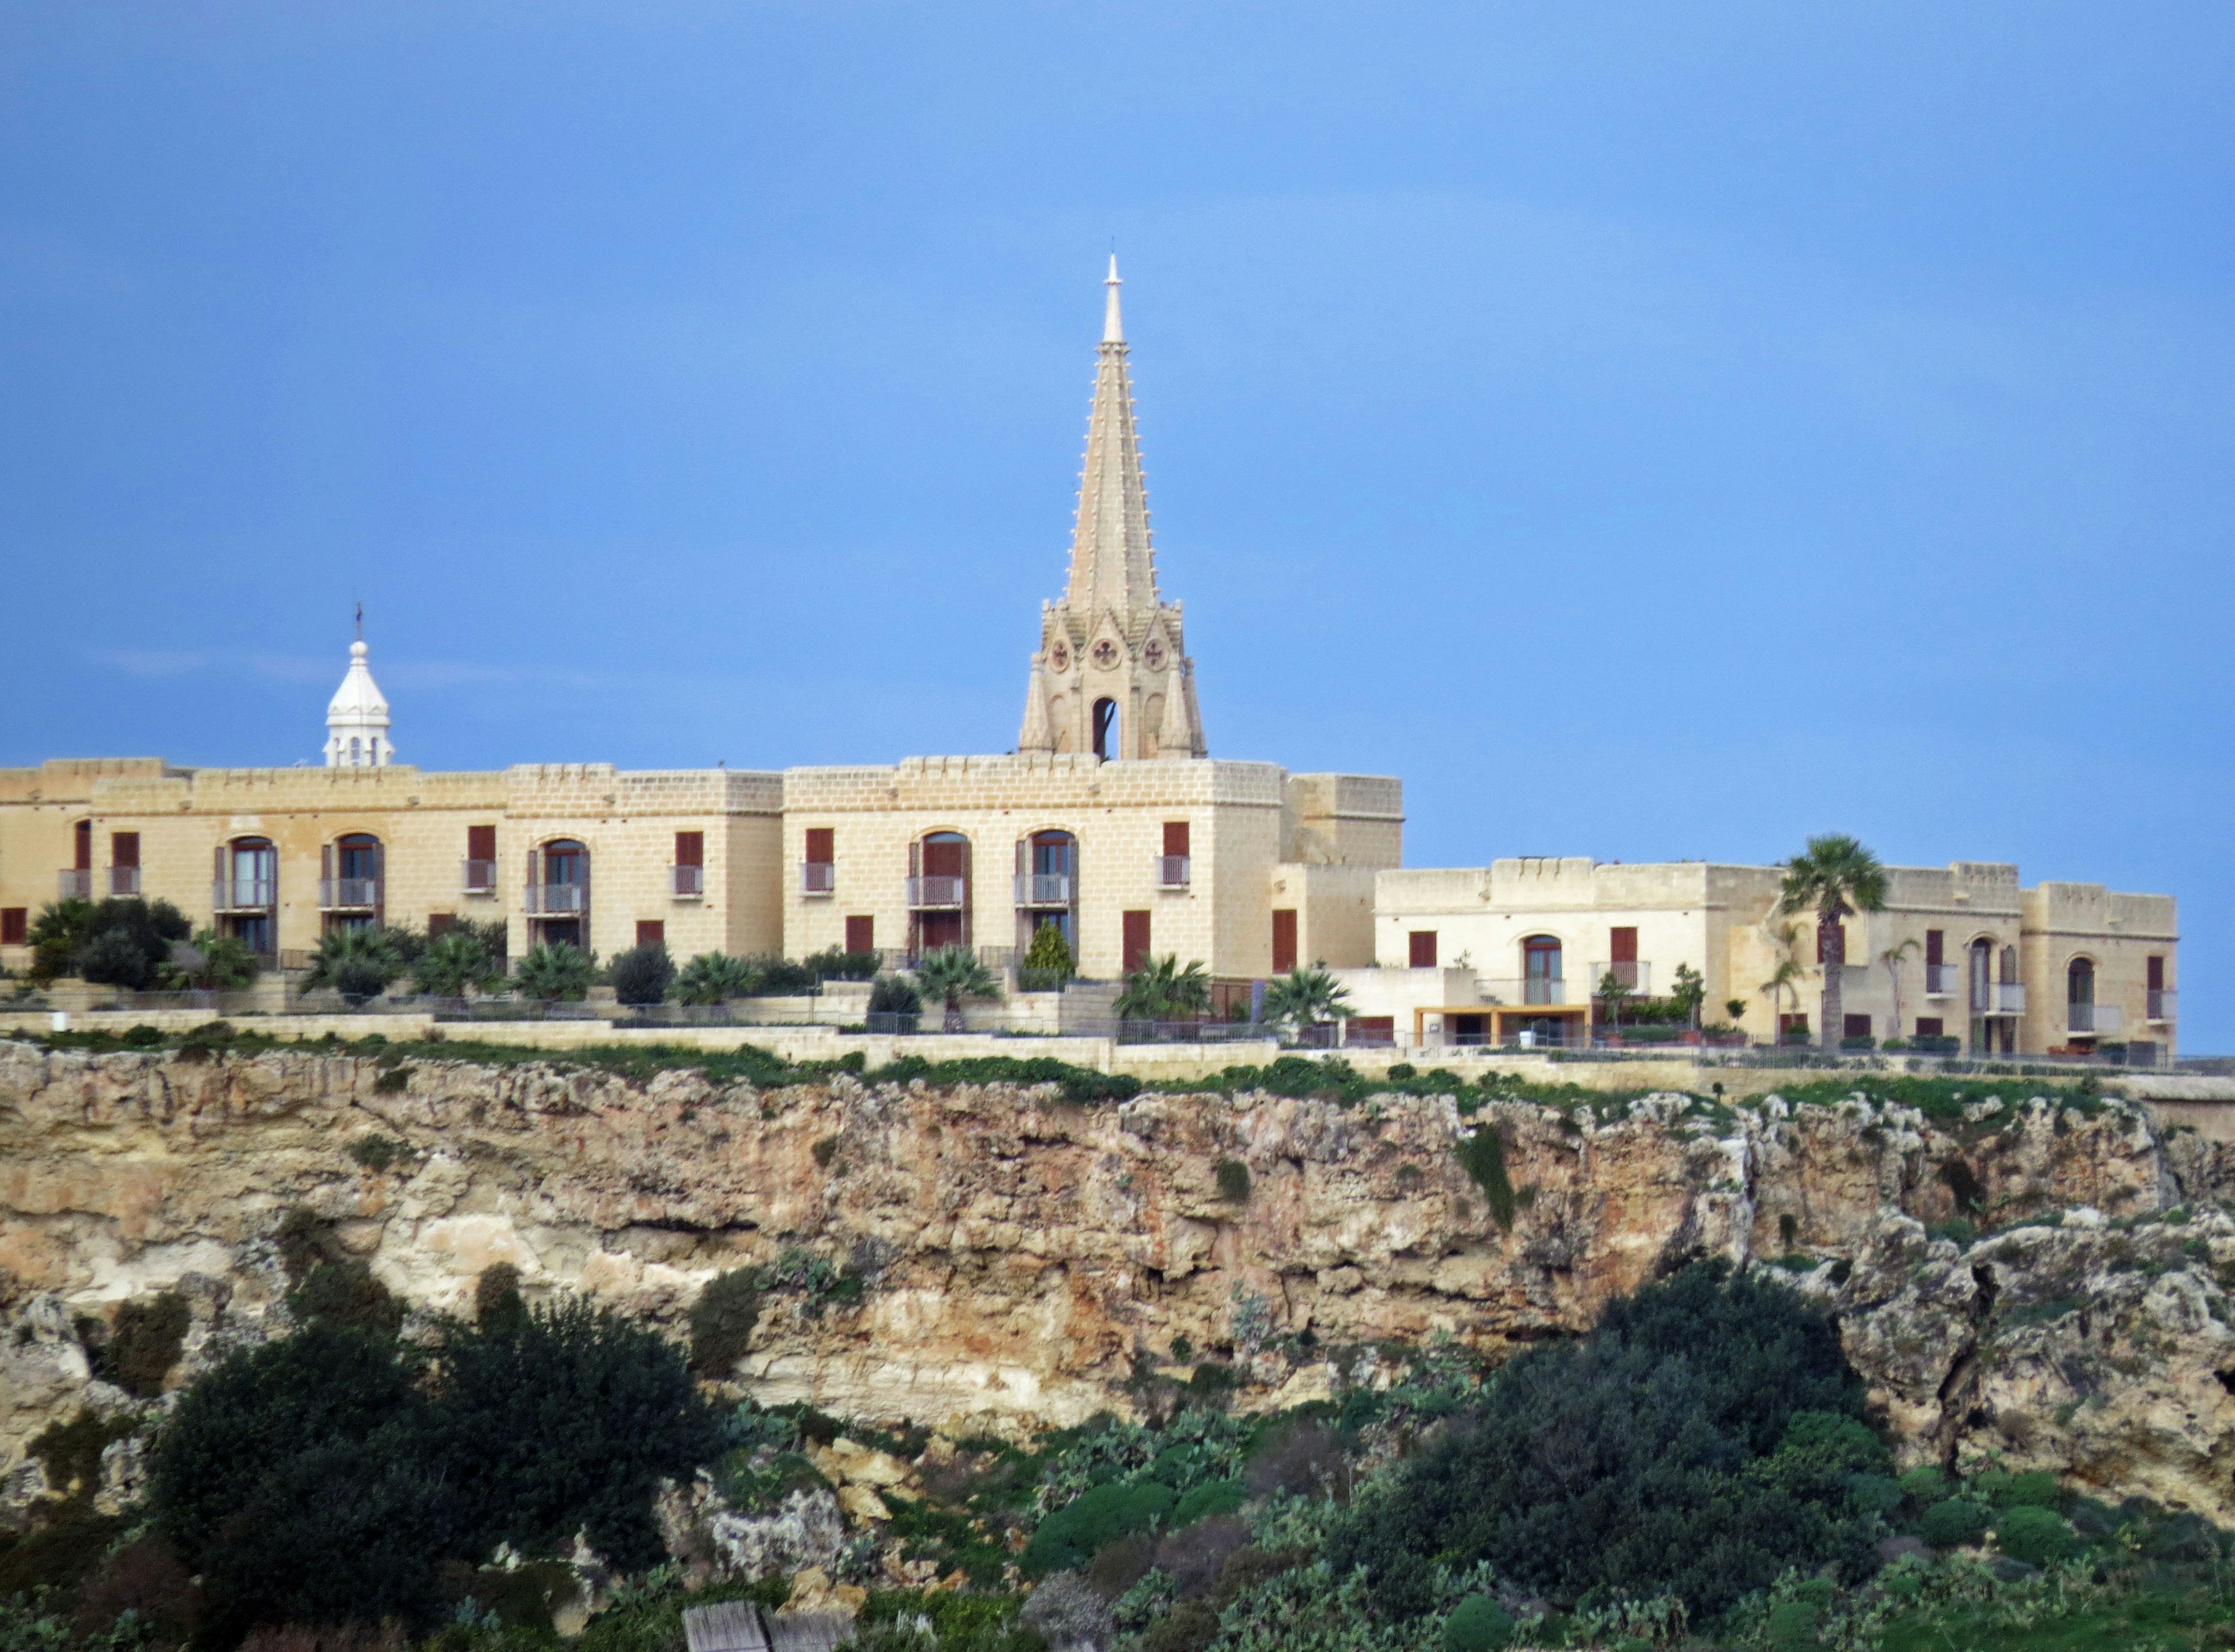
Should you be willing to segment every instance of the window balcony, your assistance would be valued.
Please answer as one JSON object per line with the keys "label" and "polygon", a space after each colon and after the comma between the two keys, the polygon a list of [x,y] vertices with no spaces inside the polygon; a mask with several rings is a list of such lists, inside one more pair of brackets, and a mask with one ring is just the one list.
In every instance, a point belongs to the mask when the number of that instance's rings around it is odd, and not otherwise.
{"label": "window balcony", "polygon": [[579,916],[587,911],[588,888],[586,883],[544,884],[530,883],[526,888],[525,912],[531,916]]}
{"label": "window balcony", "polygon": [[1989,1018],[2022,1016],[2026,1012],[2026,987],[2018,983],[1974,983],[1971,988],[1970,1005],[1973,1014]]}
{"label": "window balcony", "polygon": [[906,902],[910,910],[940,910],[960,909],[967,906],[967,882],[966,877],[951,875],[926,875],[907,879]]}
{"label": "window balcony", "polygon": [[1589,967],[1589,980],[1594,995],[1597,994],[1609,974],[1612,975],[1618,985],[1627,993],[1640,996],[1649,995],[1650,965],[1647,962],[1633,960],[1592,963]]}
{"label": "window balcony", "polygon": [[1014,881],[1014,901],[1020,908],[1067,908],[1072,901],[1072,879],[1067,873],[1026,873],[1016,875]]}
{"label": "window balcony", "polygon": [[276,904],[276,879],[246,875],[216,880],[213,888],[213,904],[214,911],[220,914],[259,913],[267,911]]}
{"label": "window balcony", "polygon": [[829,896],[835,893],[835,862],[809,861],[800,863],[801,893],[808,896]]}
{"label": "window balcony", "polygon": [[113,866],[109,869],[108,892],[112,896],[132,897],[140,895],[141,892],[141,868],[135,866]]}
{"label": "window balcony", "polygon": [[1928,998],[1943,998],[1955,995],[1960,988],[1961,976],[1957,965],[1943,964],[1929,964],[1924,965],[1925,994]]}
{"label": "window balcony", "polygon": [[678,864],[670,867],[672,893],[674,899],[681,901],[703,899],[705,891],[704,866]]}
{"label": "window balcony", "polygon": [[495,861],[468,859],[462,862],[461,892],[467,896],[494,896],[497,892],[497,866]]}
{"label": "window balcony", "polygon": [[2120,1033],[2123,1027],[2123,1013],[2120,1006],[2112,1005],[2073,1003],[2068,1005],[2068,1031],[2072,1033],[2093,1036]]}
{"label": "window balcony", "polygon": [[319,910],[328,912],[370,912],[378,908],[380,897],[380,881],[373,878],[321,878],[319,885]]}
{"label": "window balcony", "polygon": [[1586,991],[1570,998],[1569,983],[1561,977],[1534,978],[1482,980],[1478,987],[1485,1003],[1502,1006],[1554,1006],[1583,1003],[1589,994]]}
{"label": "window balcony", "polygon": [[1154,858],[1157,888],[1164,889],[1184,889],[1191,885],[1191,857],[1185,856],[1160,856]]}
{"label": "window balcony", "polygon": [[59,896],[62,899],[91,899],[93,895],[94,874],[91,869],[62,869],[58,875]]}
{"label": "window balcony", "polygon": [[2149,988],[2147,992],[2147,1019],[2152,1023],[2170,1023],[2175,1019],[2176,994],[2174,989],[2162,988]]}

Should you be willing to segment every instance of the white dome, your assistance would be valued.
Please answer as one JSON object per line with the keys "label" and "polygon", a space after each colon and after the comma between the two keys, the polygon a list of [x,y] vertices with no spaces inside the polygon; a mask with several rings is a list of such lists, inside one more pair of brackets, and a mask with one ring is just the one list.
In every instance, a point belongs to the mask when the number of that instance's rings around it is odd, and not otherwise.
{"label": "white dome", "polygon": [[329,735],[324,751],[326,766],[384,766],[394,762],[394,749],[389,739],[390,710],[368,667],[369,646],[360,639],[351,644],[350,665],[343,681],[330,703],[327,719]]}

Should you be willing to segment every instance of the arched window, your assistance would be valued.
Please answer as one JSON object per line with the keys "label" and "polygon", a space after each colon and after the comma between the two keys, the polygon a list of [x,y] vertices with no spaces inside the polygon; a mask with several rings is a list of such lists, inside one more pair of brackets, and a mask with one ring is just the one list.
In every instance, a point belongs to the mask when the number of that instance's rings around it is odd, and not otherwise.
{"label": "arched window", "polygon": [[534,921],[531,940],[539,944],[568,944],[585,948],[589,893],[589,852],[586,844],[577,840],[561,839],[546,842],[532,856],[528,908]]}
{"label": "arched window", "polygon": [[343,914],[329,919],[329,927],[363,928],[378,915],[383,871],[383,846],[378,837],[364,832],[342,835],[325,852],[320,893],[320,908],[330,914]]}
{"label": "arched window", "polygon": [[1968,953],[1970,996],[1970,1006],[1975,1013],[1983,1012],[1990,1007],[1991,988],[1994,980],[1994,946],[1990,939],[1981,938],[1972,941]]}
{"label": "arched window", "polygon": [[1114,754],[1112,748],[1116,744],[1118,710],[1114,698],[1104,698],[1096,700],[1092,708],[1092,751],[1098,759],[1109,760]]}
{"label": "arched window", "polygon": [[969,942],[969,842],[961,833],[935,830],[911,844],[908,894],[911,930],[911,954],[915,955]]}
{"label": "arched window", "polygon": [[1019,915],[1018,946],[1028,951],[1035,930],[1045,925],[1055,925],[1076,955],[1075,915],[1077,898],[1078,840],[1070,831],[1051,829],[1036,832],[1019,842],[1015,897]]}
{"label": "arched window", "polygon": [[217,875],[214,905],[225,933],[243,941],[252,952],[268,958],[276,952],[277,849],[268,838],[246,836],[222,844],[217,852]]}
{"label": "arched window", "polygon": [[2074,1006],[2093,1006],[2095,1000],[2095,974],[2093,960],[2083,957],[2072,960],[2067,970],[2067,1004]]}
{"label": "arched window", "polygon": [[361,738],[352,736],[349,741],[348,761],[351,766],[361,766]]}
{"label": "arched window", "polygon": [[1563,973],[1562,943],[1557,937],[1543,934],[1529,936],[1523,942],[1524,981],[1524,1003],[1550,1004],[1563,1002],[1562,984]]}

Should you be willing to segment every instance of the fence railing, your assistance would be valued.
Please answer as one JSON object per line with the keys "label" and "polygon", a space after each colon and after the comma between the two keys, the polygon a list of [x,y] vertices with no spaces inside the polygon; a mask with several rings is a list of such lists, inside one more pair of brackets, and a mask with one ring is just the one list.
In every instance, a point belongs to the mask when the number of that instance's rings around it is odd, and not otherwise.
{"label": "fence railing", "polygon": [[2148,988],[2147,992],[2146,1018],[2152,1022],[2169,1022],[2175,1019],[2176,995],[2174,989],[2160,988]]}
{"label": "fence railing", "polygon": [[1581,1004],[1589,994],[1589,987],[1585,987],[1573,997],[1570,997],[1570,983],[1561,977],[1530,977],[1520,979],[1494,980],[1481,981],[1479,990],[1485,1004],[1500,1006]]}
{"label": "fence railing", "polygon": [[58,891],[60,899],[92,899],[94,875],[90,869],[65,869],[58,873]]}
{"label": "fence railing", "polygon": [[1953,996],[1960,989],[1962,975],[1956,965],[1928,963],[1924,967],[1925,996],[1934,998]]}
{"label": "fence railing", "polygon": [[587,911],[588,901],[588,885],[585,883],[553,884],[531,882],[526,886],[524,910],[530,915],[580,915]]}
{"label": "fence railing", "polygon": [[2026,1012],[2026,989],[2023,985],[2014,983],[1975,983],[1971,988],[1970,1006],[1974,1013],[1986,1016],[2022,1015]]}
{"label": "fence railing", "polygon": [[927,875],[908,878],[906,888],[906,903],[910,909],[959,909],[967,904],[967,879],[962,876]]}
{"label": "fence railing", "polygon": [[678,864],[669,868],[672,893],[675,899],[697,899],[704,897],[704,866]]}
{"label": "fence railing", "polygon": [[2069,1032],[2095,1035],[2118,1032],[2123,1029],[2123,1011],[2120,1006],[2091,1003],[2068,1003],[2066,1027]]}
{"label": "fence railing", "polygon": [[494,895],[497,890],[497,863],[492,860],[467,859],[461,862],[461,891],[467,895]]}
{"label": "fence railing", "polygon": [[213,902],[214,910],[220,913],[251,912],[265,910],[276,904],[276,878],[244,875],[218,879],[213,887]]}
{"label": "fence railing", "polygon": [[1589,965],[1589,980],[1594,995],[1599,992],[1609,975],[1627,993],[1641,995],[1649,994],[1650,963],[1635,960],[1616,960]]}
{"label": "fence railing", "polygon": [[1021,908],[1068,906],[1072,900],[1072,879],[1068,874],[1024,873],[1016,875],[1014,880],[1014,903]]}
{"label": "fence railing", "polygon": [[804,862],[800,867],[802,893],[809,895],[827,895],[835,893],[835,863],[827,862]]}
{"label": "fence railing", "polygon": [[319,884],[319,908],[324,911],[370,910],[379,905],[380,880],[370,878],[321,878]]}
{"label": "fence railing", "polygon": [[111,896],[128,897],[139,895],[141,891],[141,869],[136,866],[112,866],[108,870],[108,887]]}
{"label": "fence railing", "polygon": [[1156,882],[1159,888],[1186,888],[1191,883],[1191,857],[1187,856],[1161,856],[1154,857]]}

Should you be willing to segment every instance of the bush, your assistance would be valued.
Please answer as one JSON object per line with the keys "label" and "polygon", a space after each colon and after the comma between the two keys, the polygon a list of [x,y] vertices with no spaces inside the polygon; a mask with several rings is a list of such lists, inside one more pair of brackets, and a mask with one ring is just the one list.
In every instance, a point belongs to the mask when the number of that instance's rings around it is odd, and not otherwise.
{"label": "bush", "polygon": [[1244,1483],[1238,1479],[1221,1479],[1203,1482],[1183,1495],[1172,1511],[1171,1524],[1176,1527],[1187,1527],[1215,1517],[1229,1514],[1241,1508],[1248,1495]]}
{"label": "bush", "polygon": [[478,935],[468,928],[454,928],[428,942],[413,966],[414,982],[419,993],[436,997],[462,998],[471,991],[488,987],[501,974],[496,961]]}
{"label": "bush", "polygon": [[1059,983],[1075,973],[1075,958],[1059,925],[1045,922],[1034,929],[1021,968],[1032,971],[1044,977],[1052,977]]}
{"label": "bush", "polygon": [[664,944],[648,944],[618,954],[611,965],[610,980],[619,1002],[624,1006],[644,1006],[664,1002],[676,977],[675,966]]}
{"label": "bush", "polygon": [[836,946],[802,960],[802,965],[816,980],[837,980],[865,982],[875,977],[881,964],[881,954],[875,951],[849,952]]}
{"label": "bush", "polygon": [[717,950],[692,957],[676,979],[674,994],[676,1000],[685,1005],[711,1006],[747,993],[754,981],[754,973],[747,961]]}
{"label": "bush", "polygon": [[1516,1626],[1513,1619],[1497,1601],[1485,1595],[1472,1595],[1461,1601],[1445,1618],[1441,1638],[1445,1652],[1497,1652],[1511,1644]]}
{"label": "bush", "polygon": [[90,982],[135,990],[151,987],[169,959],[172,942],[187,940],[192,926],[171,902],[129,898],[105,899],[97,903],[73,897],[45,907],[26,936],[34,951],[29,977],[38,983],[72,973]]}
{"label": "bush", "polygon": [[1491,1213],[1501,1229],[1511,1230],[1517,1203],[1506,1170],[1504,1139],[1494,1124],[1479,1126],[1455,1144],[1454,1151],[1469,1175],[1483,1190]]}
{"label": "bush", "polygon": [[757,1269],[745,1268],[722,1272],[706,1284],[691,1308],[690,1320],[691,1369],[705,1378],[727,1379],[747,1350],[761,1309],[761,1283]]}
{"label": "bush", "polygon": [[119,1310],[102,1361],[104,1375],[126,1391],[142,1398],[156,1398],[162,1393],[164,1379],[178,1360],[192,1317],[187,1299],[175,1292],[165,1292],[150,1299],[128,1301]]}
{"label": "bush", "polygon": [[1046,1516],[1019,1561],[1027,1576],[1040,1577],[1054,1571],[1080,1570],[1088,1564],[1096,1550],[1122,1537],[1153,1529],[1173,1507],[1176,1499],[1171,1488],[1152,1481],[1136,1484],[1107,1484],[1093,1486],[1065,1506]]}
{"label": "bush", "polygon": [[1852,1511],[1843,1477],[1883,1459],[1883,1448],[1858,1424],[1863,1393],[1827,1318],[1785,1286],[1712,1262],[1609,1304],[1595,1331],[1576,1343],[1528,1351],[1509,1362],[1485,1390],[1478,1407],[1401,1469],[1386,1493],[1354,1505],[1328,1538],[1327,1557],[1340,1576],[1364,1565],[1371,1596],[1384,1612],[1411,1618],[1434,1609],[1437,1568],[1485,1561],[1514,1582],[1567,1604],[1594,1590],[1642,1598],[1676,1594],[1700,1622],[1796,1567],[1860,1576],[1874,1564],[1871,1522]]}
{"label": "bush", "polygon": [[2081,1543],[2065,1521],[2049,1509],[2029,1504],[2006,1509],[1996,1518],[1993,1531],[2002,1554],[2033,1565],[2045,1567],[2076,1554]]}
{"label": "bush", "polygon": [[405,944],[396,933],[377,925],[360,928],[331,929],[322,934],[303,984],[310,987],[331,987],[351,1003],[361,1003],[380,993],[405,973]]}
{"label": "bush", "polygon": [[522,956],[514,979],[521,990],[532,997],[546,1000],[580,1000],[585,997],[596,973],[593,958],[571,944],[563,942],[538,944]]}
{"label": "bush", "polygon": [[528,1312],[520,1288],[520,1270],[513,1264],[500,1262],[484,1269],[475,1279],[475,1326],[493,1329],[501,1326],[515,1328]]}
{"label": "bush", "polygon": [[2049,1471],[2035,1471],[2012,1476],[1998,1500],[2006,1505],[2052,1507],[2060,1500],[2061,1495],[2056,1476]]}
{"label": "bush", "polygon": [[1948,1548],[1976,1544],[1987,1531],[1993,1518],[1985,1506],[1960,1498],[1948,1498],[1927,1509],[1918,1524],[1917,1535],[1934,1548]]}
{"label": "bush", "polygon": [[914,984],[904,977],[888,975],[876,978],[867,1006],[869,1013],[920,1014],[922,1006],[921,996]]}
{"label": "bush", "polygon": [[1231,1203],[1247,1202],[1251,1193],[1251,1177],[1247,1165],[1241,1161],[1229,1158],[1219,1162],[1215,1172],[1219,1197]]}

